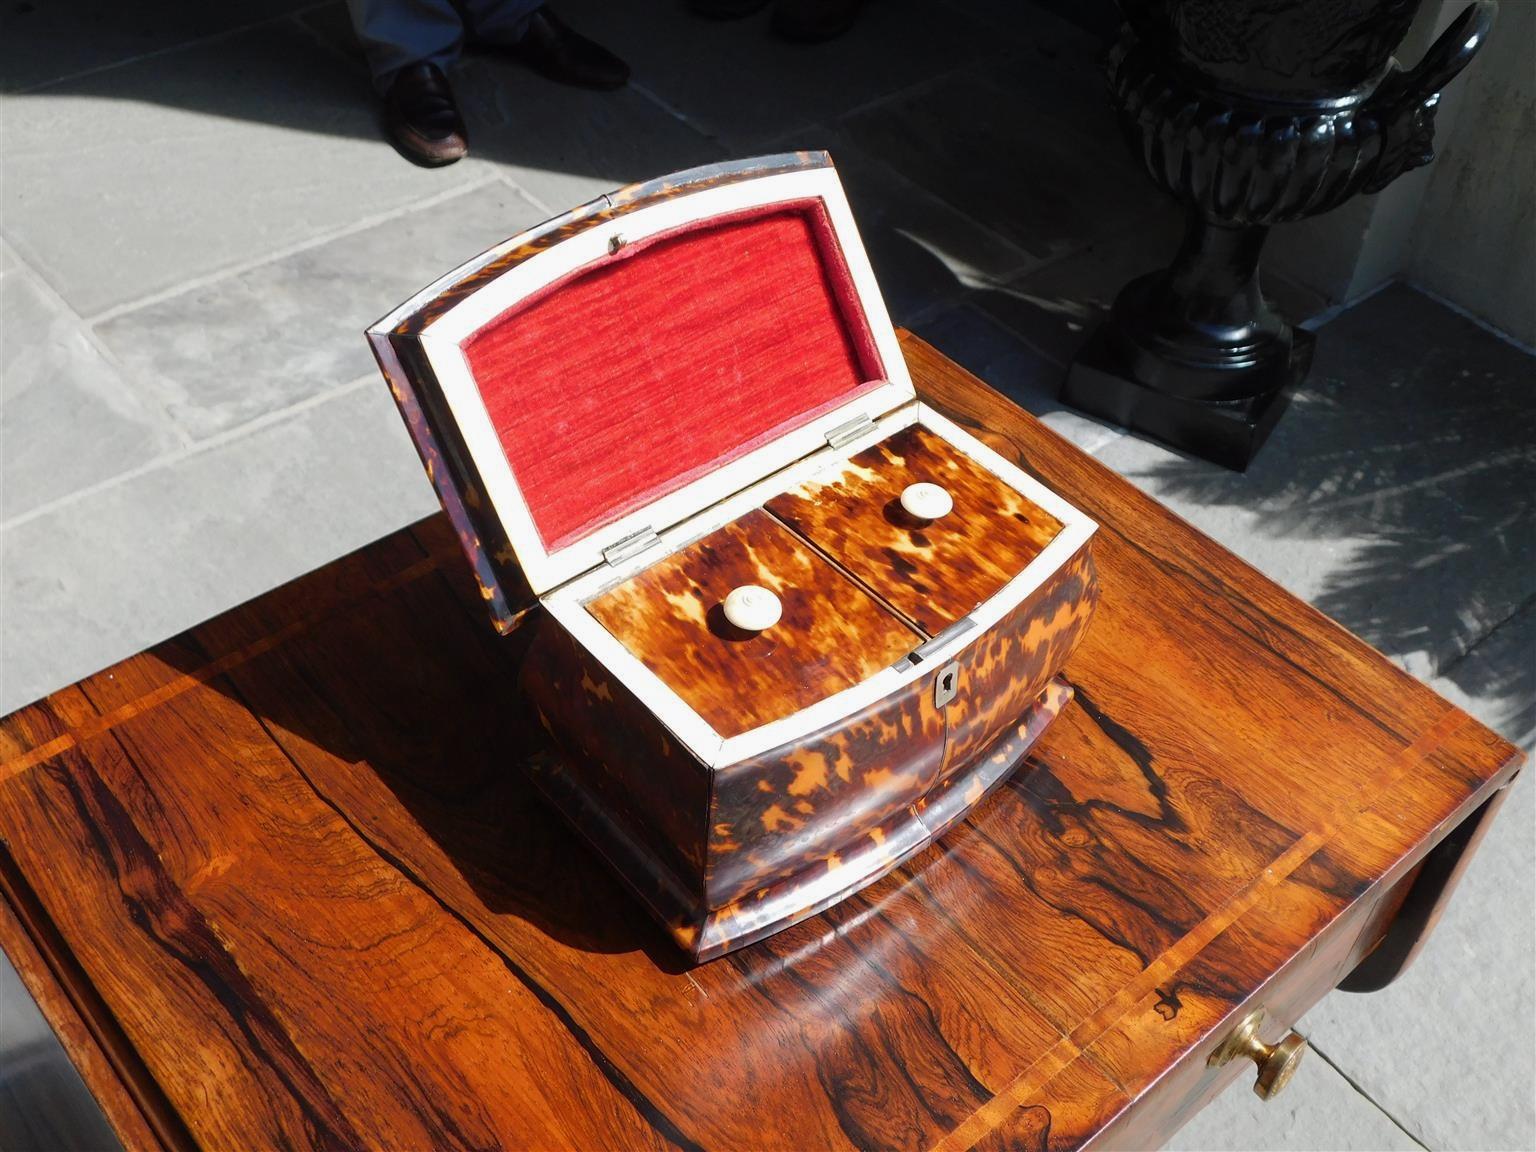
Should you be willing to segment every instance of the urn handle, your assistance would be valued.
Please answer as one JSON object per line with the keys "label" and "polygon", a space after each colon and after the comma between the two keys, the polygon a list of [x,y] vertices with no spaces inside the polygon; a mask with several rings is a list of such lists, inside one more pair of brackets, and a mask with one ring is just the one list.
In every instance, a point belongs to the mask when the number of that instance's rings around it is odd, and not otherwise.
{"label": "urn handle", "polygon": [[1497,0],[1475,0],[1462,11],[1411,70],[1391,70],[1365,104],[1363,110],[1377,117],[1383,128],[1382,150],[1364,190],[1378,192],[1403,172],[1428,164],[1433,158],[1434,116],[1442,89],[1453,80],[1481,49],[1493,24],[1498,7]]}
{"label": "urn handle", "polygon": [[[1420,102],[1437,94],[1465,68],[1481,48],[1493,25],[1498,8],[1497,0],[1474,0],[1453,21],[1412,69],[1392,76],[1382,87],[1391,86],[1395,91],[1390,98],[1395,102]],[[1379,88],[1370,101],[1374,103],[1382,94]]]}

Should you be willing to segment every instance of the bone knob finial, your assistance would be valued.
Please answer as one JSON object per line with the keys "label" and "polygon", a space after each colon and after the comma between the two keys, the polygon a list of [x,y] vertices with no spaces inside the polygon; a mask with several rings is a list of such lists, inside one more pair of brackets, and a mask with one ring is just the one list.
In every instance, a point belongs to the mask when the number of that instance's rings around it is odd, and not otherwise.
{"label": "bone knob finial", "polygon": [[943,517],[953,509],[953,500],[945,489],[933,483],[919,482],[907,486],[900,495],[900,503],[903,510],[913,517],[923,520],[933,520]]}
{"label": "bone knob finial", "polygon": [[734,626],[745,631],[761,631],[777,624],[782,614],[782,605],[778,595],[766,588],[755,585],[743,585],[732,590],[724,600],[723,609],[726,620]]}

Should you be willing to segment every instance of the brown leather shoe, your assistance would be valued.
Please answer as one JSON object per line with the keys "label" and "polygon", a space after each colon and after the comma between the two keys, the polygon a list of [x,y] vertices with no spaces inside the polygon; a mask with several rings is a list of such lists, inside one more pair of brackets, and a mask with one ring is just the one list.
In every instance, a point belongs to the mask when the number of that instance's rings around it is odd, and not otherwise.
{"label": "brown leather shoe", "polygon": [[527,66],[551,79],[570,85],[598,89],[613,89],[625,86],[631,71],[624,61],[604,47],[572,30],[546,6],[536,9],[528,19],[527,29],[521,40],[504,49]]}
{"label": "brown leather shoe", "polygon": [[468,152],[467,132],[448,81],[441,69],[428,62],[401,68],[392,81],[385,97],[385,128],[388,136],[402,154],[417,164],[434,167],[452,164]]}

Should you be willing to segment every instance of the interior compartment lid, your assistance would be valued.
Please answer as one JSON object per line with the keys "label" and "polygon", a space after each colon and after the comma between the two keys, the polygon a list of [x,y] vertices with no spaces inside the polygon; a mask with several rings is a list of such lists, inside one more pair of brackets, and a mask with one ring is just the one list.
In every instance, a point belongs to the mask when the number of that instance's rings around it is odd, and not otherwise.
{"label": "interior compartment lid", "polygon": [[387,376],[412,388],[426,418],[407,422],[430,464],[445,466],[463,504],[481,509],[491,541],[480,541],[483,561],[538,595],[591,568],[648,529],[659,532],[825,444],[829,432],[861,416],[875,417],[914,397],[912,384],[835,170],[826,153],[800,153],[702,168],[612,193],[516,237],[451,273],[369,331]]}

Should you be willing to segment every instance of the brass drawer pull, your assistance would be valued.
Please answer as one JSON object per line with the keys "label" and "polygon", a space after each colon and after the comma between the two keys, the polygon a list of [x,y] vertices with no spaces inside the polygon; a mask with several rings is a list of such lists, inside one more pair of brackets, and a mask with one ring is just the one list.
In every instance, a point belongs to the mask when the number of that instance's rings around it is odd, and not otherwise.
{"label": "brass drawer pull", "polygon": [[1265,1020],[1265,1008],[1259,1007],[1250,1012],[1210,1055],[1207,1066],[1218,1067],[1244,1057],[1252,1059],[1258,1067],[1258,1076],[1254,1086],[1255,1093],[1262,1099],[1268,1100],[1278,1094],[1290,1080],[1299,1065],[1306,1046],[1305,1038],[1291,1030],[1282,1039],[1272,1044],[1266,1044],[1258,1037]]}

